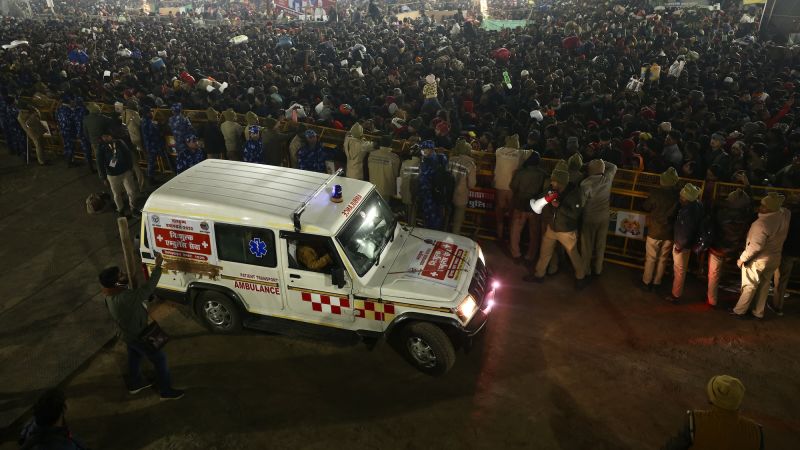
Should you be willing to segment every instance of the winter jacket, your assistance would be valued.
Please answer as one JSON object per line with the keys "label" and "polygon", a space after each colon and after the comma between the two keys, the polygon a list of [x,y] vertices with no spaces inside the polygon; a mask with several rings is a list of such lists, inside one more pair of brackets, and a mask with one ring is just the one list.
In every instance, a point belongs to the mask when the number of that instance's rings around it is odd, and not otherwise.
{"label": "winter jacket", "polygon": [[226,152],[234,154],[238,152],[242,148],[243,134],[243,126],[236,122],[232,121],[224,121],[220,127],[225,142]]}
{"label": "winter jacket", "polygon": [[552,215],[548,222],[553,231],[560,232],[569,232],[578,230],[579,223],[583,210],[583,196],[580,187],[573,184],[569,183],[564,191],[560,192],[558,200],[559,205],[558,208],[549,203],[546,208],[551,210],[548,216]]}
{"label": "winter jacket", "polygon": [[214,154],[225,154],[227,149],[225,138],[221,131],[220,124],[217,122],[208,122],[203,125],[202,131],[202,135],[204,147],[207,153]]}
{"label": "winter jacket", "polygon": [[679,204],[679,189],[676,185],[669,187],[660,187],[652,190],[643,205],[643,210],[648,213],[647,218],[647,236],[656,240],[673,240],[675,218]]}
{"label": "winter jacket", "polygon": [[121,175],[128,171],[132,170],[133,166],[133,158],[130,149],[121,141],[115,140],[110,143],[101,142],[98,147],[97,162],[100,178],[105,179],[107,175],[112,176]]}
{"label": "winter jacket", "polygon": [[510,190],[510,183],[514,173],[517,169],[530,155],[531,151],[508,147],[501,147],[496,152],[496,158],[494,178],[494,188],[500,190]]}
{"label": "winter jacket", "polygon": [[420,157],[415,156],[402,162],[400,171],[401,181],[401,186],[400,190],[401,194],[401,198],[404,205],[412,205],[417,194],[420,171]]}
{"label": "winter jacket", "polygon": [[393,152],[391,148],[385,147],[381,147],[371,152],[368,160],[369,176],[369,181],[375,185],[377,190],[385,200],[396,196],[397,178],[399,174],[401,162],[399,156]]}
{"label": "winter jacket", "polygon": [[474,160],[471,156],[463,155],[449,157],[448,166],[449,172],[453,175],[454,179],[453,205],[461,207],[466,206],[468,202],[469,190],[474,188],[477,183],[477,167]]}
{"label": "winter jacket", "polygon": [[288,161],[288,143],[291,137],[289,134],[279,132],[270,128],[264,128],[262,131],[262,139],[265,162],[266,164],[278,166],[282,165],[284,160]]}
{"label": "winter jacket", "polygon": [[693,201],[681,206],[676,217],[674,228],[674,244],[677,250],[689,250],[697,242],[701,229],[702,223],[704,219],[704,209],[702,204],[698,201]]}
{"label": "winter jacket", "polygon": [[124,109],[123,114],[122,121],[125,125],[128,131],[131,142],[134,146],[139,147],[143,145],[141,130],[141,119],[137,111],[130,109]]}
{"label": "winter jacket", "polygon": [[89,113],[83,120],[83,128],[92,146],[97,146],[99,142],[102,132],[108,128],[111,128],[113,124],[113,120],[109,117],[99,113]]}
{"label": "winter jacket", "polygon": [[775,212],[765,213],[759,213],[755,222],[751,225],[747,235],[745,248],[739,258],[746,263],[758,260],[767,261],[771,261],[775,259],[780,259],[783,246],[786,240],[790,226],[791,212],[784,208]]}
{"label": "winter jacket", "polygon": [[544,170],[537,166],[530,166],[521,168],[515,172],[510,183],[510,187],[513,193],[512,200],[512,206],[517,210],[527,212],[532,212],[530,204],[530,199],[539,198],[545,192],[549,185],[549,174]]}
{"label": "winter jacket", "polygon": [[782,256],[800,257],[800,208],[797,208],[790,210],[793,219],[790,220],[788,236],[792,236],[792,239],[786,239],[782,252]]}
{"label": "winter jacket", "polygon": [[146,284],[135,289],[126,289],[117,294],[107,298],[107,306],[112,317],[118,326],[124,341],[128,343],[138,341],[140,333],[147,326],[148,318],[147,312],[143,304],[153,294],[161,276],[161,268],[157,267],[152,272]]}
{"label": "winter jacket", "polygon": [[749,206],[722,204],[719,208],[714,211],[712,226],[712,242],[710,247],[710,251],[718,256],[725,257],[732,257],[742,251],[750,225],[753,221],[753,215],[752,210]]}
{"label": "winter jacket", "polygon": [[372,143],[361,138],[357,138],[347,134],[344,141],[344,152],[347,158],[346,173],[346,177],[360,180],[364,180],[364,166],[363,166],[365,157],[372,148]]}
{"label": "winter jacket", "polygon": [[593,175],[586,178],[581,182],[581,187],[585,200],[584,213],[584,220],[592,223],[601,222],[608,222],[610,213],[610,197],[613,180],[617,171],[617,166],[610,162],[605,162],[605,170],[603,174]]}

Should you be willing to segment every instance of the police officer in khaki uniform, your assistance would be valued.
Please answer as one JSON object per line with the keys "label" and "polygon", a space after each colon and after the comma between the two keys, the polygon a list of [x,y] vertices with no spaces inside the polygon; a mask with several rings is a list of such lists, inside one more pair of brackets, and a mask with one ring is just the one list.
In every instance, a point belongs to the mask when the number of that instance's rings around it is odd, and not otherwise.
{"label": "police officer in khaki uniform", "polygon": [[406,209],[406,220],[410,225],[415,226],[416,224],[417,213],[419,206],[416,200],[417,196],[418,184],[420,172],[420,158],[421,152],[419,146],[416,145],[411,148],[411,157],[402,162],[400,171],[401,183],[400,192],[402,201]]}
{"label": "police officer in khaki uniform", "polygon": [[448,163],[448,169],[454,179],[454,188],[452,204],[453,205],[452,218],[452,232],[456,234],[460,233],[463,224],[465,213],[469,198],[469,190],[473,189],[477,183],[477,167],[475,162],[471,155],[472,147],[463,139],[458,139],[452,151]]}
{"label": "police officer in khaki uniform", "polygon": [[351,128],[344,141],[344,152],[347,158],[346,175],[347,177],[359,180],[364,180],[364,167],[363,165],[365,157],[372,148],[372,143],[364,139],[363,128],[360,123],[355,123]]}
{"label": "police officer in khaki uniform", "polygon": [[32,142],[34,147],[37,160],[39,165],[45,165],[49,163],[44,158],[43,138],[47,130],[41,122],[41,118],[38,109],[32,107],[31,111],[20,110],[17,119],[23,129],[28,137]]}
{"label": "police officer in khaki uniform", "polygon": [[227,159],[239,161],[241,160],[240,150],[243,145],[244,127],[236,121],[236,114],[231,108],[222,113],[223,119],[223,123],[219,126],[225,142],[226,154]]}
{"label": "police officer in khaki uniform", "polygon": [[122,123],[126,126],[131,142],[134,147],[131,152],[133,159],[133,171],[137,181],[139,189],[143,191],[145,184],[145,177],[139,165],[140,157],[145,154],[141,131],[141,118],[137,110],[132,107],[128,107],[123,110],[122,119]]}
{"label": "police officer in khaki uniform", "polygon": [[685,421],[679,433],[670,439],[662,449],[667,450],[683,450],[687,449],[698,450],[764,450],[764,439],[762,426],[753,421],[739,414],[739,409],[744,397],[745,389],[740,380],[728,375],[719,375],[711,378],[707,384],[706,390],[711,409],[707,410],[688,410]]}
{"label": "police officer in khaki uniform", "polygon": [[510,187],[510,183],[514,173],[522,163],[530,155],[530,151],[520,149],[518,134],[506,137],[504,146],[498,149],[495,153],[495,162],[494,181],[493,186],[496,190],[495,197],[496,231],[497,237],[500,241],[504,238],[505,217],[507,213],[511,208],[511,203],[513,195]]}
{"label": "police officer in khaki uniform", "polygon": [[397,176],[398,178],[401,162],[399,156],[392,151],[392,140],[391,136],[387,135],[381,138],[380,143],[380,147],[370,153],[368,160],[369,180],[376,188],[383,198],[388,200],[396,195],[397,187]]}

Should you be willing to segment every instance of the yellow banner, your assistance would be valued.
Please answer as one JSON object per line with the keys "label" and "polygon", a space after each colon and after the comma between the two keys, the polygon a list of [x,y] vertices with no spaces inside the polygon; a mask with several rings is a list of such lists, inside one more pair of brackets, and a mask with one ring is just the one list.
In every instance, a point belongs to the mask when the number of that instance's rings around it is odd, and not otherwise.
{"label": "yellow banner", "polygon": [[765,4],[767,0],[743,0],[743,4],[745,5],[754,4]]}

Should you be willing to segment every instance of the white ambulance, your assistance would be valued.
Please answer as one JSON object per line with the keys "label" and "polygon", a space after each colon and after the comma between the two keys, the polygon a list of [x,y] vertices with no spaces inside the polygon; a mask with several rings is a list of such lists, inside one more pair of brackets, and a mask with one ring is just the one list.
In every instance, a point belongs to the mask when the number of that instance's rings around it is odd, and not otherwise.
{"label": "white ambulance", "polygon": [[228,333],[243,327],[336,340],[360,340],[372,345],[384,336],[419,370],[432,375],[444,374],[453,366],[456,349],[469,345],[473,337],[485,326],[499,284],[492,279],[480,247],[469,238],[400,224],[371,183],[338,176],[273,166],[214,159],[204,161],[170,180],[152,193],[143,208],[140,251],[146,272],[154,267],[154,251],[164,256],[164,269],[158,286],[160,295],[188,303],[200,321],[215,332]]}

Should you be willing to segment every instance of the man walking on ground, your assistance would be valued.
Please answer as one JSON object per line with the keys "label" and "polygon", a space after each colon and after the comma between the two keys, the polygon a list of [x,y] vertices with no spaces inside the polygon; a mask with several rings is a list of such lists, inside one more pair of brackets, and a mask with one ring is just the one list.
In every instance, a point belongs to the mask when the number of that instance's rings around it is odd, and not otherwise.
{"label": "man walking on ground", "polygon": [[758,217],[749,229],[744,250],[737,261],[737,265],[742,271],[742,286],[740,298],[736,306],[731,310],[731,314],[741,318],[745,317],[755,298],[755,304],[752,309],[752,315],[759,319],[763,318],[770,283],[775,272],[780,267],[782,247],[788,235],[791,213],[786,209],[782,207],[784,196],[775,192],[771,192],[761,200]]}
{"label": "man walking on ground", "polygon": [[681,205],[676,218],[674,229],[673,254],[673,284],[671,294],[665,299],[676,305],[683,293],[688,264],[692,249],[697,241],[704,216],[703,207],[699,200],[702,189],[688,182],[680,192],[679,199]]}
{"label": "man walking on ground", "polygon": [[652,190],[643,205],[643,209],[647,213],[647,224],[646,257],[642,281],[644,290],[650,291],[660,286],[667,263],[668,256],[672,250],[674,230],[674,223],[679,203],[679,190],[676,185],[679,179],[676,169],[671,167],[660,175],[660,187]]}
{"label": "man walking on ground", "polygon": [[538,152],[534,151],[514,174],[510,183],[512,194],[512,205],[513,209],[510,233],[510,252],[513,259],[518,262],[522,263],[522,255],[520,247],[520,240],[522,231],[527,223],[529,234],[529,242],[524,260],[532,264],[538,255],[542,236],[541,231],[541,225],[542,217],[532,211],[529,200],[541,197],[548,186],[549,177],[545,170],[539,167],[541,158]]}
{"label": "man walking on ground", "polygon": [[764,450],[764,439],[762,427],[750,419],[744,417],[739,414],[739,409],[744,397],[745,389],[741,381],[728,375],[719,375],[711,378],[707,385],[706,389],[711,409],[705,410],[688,410],[685,421],[679,433],[668,441],[662,450],[714,449]]}
{"label": "man walking on ground", "polygon": [[572,263],[575,272],[576,282],[576,288],[581,289],[586,286],[584,265],[577,248],[578,242],[577,230],[583,207],[583,197],[579,187],[569,182],[569,172],[555,169],[551,175],[551,189],[557,193],[557,197],[544,207],[552,210],[552,219],[546,223],[546,230],[542,242],[540,255],[533,274],[524,277],[524,281],[533,282],[539,282],[543,279],[557,242],[563,245]]}
{"label": "man walking on ground", "polygon": [[122,141],[114,140],[109,129],[100,132],[101,138],[98,148],[97,159],[99,172],[106,186],[110,187],[119,217],[125,216],[125,209],[124,194],[127,194],[131,214],[139,214],[135,207],[135,202],[138,191],[132,170],[133,158],[129,149]]}
{"label": "man walking on ground", "polygon": [[142,357],[147,357],[153,364],[156,370],[158,385],[162,400],[171,400],[183,398],[184,392],[173,388],[171,382],[165,354],[160,350],[154,350],[145,345],[140,338],[142,332],[148,325],[148,314],[143,304],[152,296],[160,278],[163,259],[158,252],[155,256],[155,267],[146,284],[138,288],[128,289],[129,281],[124,273],[117,267],[110,267],[103,270],[99,275],[99,280],[106,298],[106,303],[110,313],[119,328],[122,338],[127,345],[129,376],[128,384],[129,393],[135,394],[153,385],[142,378],[140,367]]}
{"label": "man walking on ground", "polygon": [[610,162],[606,162],[601,159],[593,159],[588,164],[588,176],[580,184],[585,200],[582,225],[580,237],[581,241],[581,256],[584,262],[586,274],[598,275],[602,273],[606,243],[609,225],[610,207],[610,198],[612,183],[617,171],[617,166]]}

